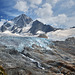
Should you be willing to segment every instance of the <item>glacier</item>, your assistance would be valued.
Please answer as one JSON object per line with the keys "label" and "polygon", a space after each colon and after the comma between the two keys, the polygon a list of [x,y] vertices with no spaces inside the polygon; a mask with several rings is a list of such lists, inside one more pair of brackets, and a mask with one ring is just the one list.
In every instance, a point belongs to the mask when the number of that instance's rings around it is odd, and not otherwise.
{"label": "glacier", "polygon": [[50,40],[45,38],[33,37],[27,37],[13,36],[1,36],[0,39],[0,44],[7,46],[7,48],[11,49],[12,48],[16,48],[14,49],[20,52],[22,52],[26,46],[27,47],[33,49],[34,49],[33,45],[35,45],[42,48],[40,49],[43,50],[43,49],[46,50],[51,50],[53,49],[49,47],[49,45],[53,45],[54,43]]}

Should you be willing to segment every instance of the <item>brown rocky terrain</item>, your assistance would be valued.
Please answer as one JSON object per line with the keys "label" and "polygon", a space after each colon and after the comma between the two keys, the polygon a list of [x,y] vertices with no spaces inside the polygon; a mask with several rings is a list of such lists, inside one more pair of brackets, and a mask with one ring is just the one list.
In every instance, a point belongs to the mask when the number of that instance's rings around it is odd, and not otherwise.
{"label": "brown rocky terrain", "polygon": [[[40,45],[36,44],[38,42],[35,42],[36,40],[31,39],[29,42],[29,39],[27,38],[28,39],[24,38],[27,40],[24,40],[25,43],[30,44],[30,42],[32,40],[32,42],[34,41],[35,43],[31,45],[33,46],[31,47],[27,47],[25,44],[22,50],[21,51],[15,50],[17,49],[13,47],[11,48],[6,45],[7,43],[8,45],[12,43],[12,45],[15,45],[16,47],[17,43],[16,41],[19,41],[17,40],[14,41],[14,38],[13,41],[11,37],[10,39],[12,40],[8,40],[5,36],[6,40],[4,38],[0,38],[0,64],[4,69],[4,70],[7,75],[75,75],[75,57],[73,53],[75,51],[72,49],[73,52],[69,53],[70,52],[66,50],[69,48],[67,48],[65,49],[66,46],[69,47],[69,45],[72,45],[74,48],[75,43],[75,41],[74,41],[71,41],[75,39],[72,38],[71,40],[67,39],[66,42],[67,43],[68,41],[68,46],[67,44],[63,45],[65,43],[63,42],[55,42],[51,44],[48,44],[47,40],[48,41],[47,39],[42,39],[42,37],[40,40],[44,41],[45,40],[47,41],[44,42],[47,43],[47,45],[46,47],[48,47],[48,50],[47,48],[43,48],[41,45],[40,43]],[[6,74],[2,74],[0,75],[4,75]],[[36,39],[38,40],[40,38]],[[74,44],[72,43],[73,42],[74,42]],[[21,43],[20,41],[19,43]],[[20,46],[22,46],[21,44]],[[2,40],[3,39],[5,40]],[[42,43],[43,45],[43,42]]]}
{"label": "brown rocky terrain", "polygon": [[75,38],[73,37],[71,38],[69,38],[64,41],[57,41],[53,42],[55,43],[55,47],[56,46],[60,49],[65,51],[66,52],[71,53],[69,54],[75,55]]}
{"label": "brown rocky terrain", "polygon": [[41,34],[37,37],[44,38],[48,38],[45,34]]}

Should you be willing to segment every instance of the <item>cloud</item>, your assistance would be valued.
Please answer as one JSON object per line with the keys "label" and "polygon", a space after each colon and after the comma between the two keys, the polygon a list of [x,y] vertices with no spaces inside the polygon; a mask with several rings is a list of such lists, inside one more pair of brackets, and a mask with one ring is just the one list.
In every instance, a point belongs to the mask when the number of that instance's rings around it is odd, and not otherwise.
{"label": "cloud", "polygon": [[[52,26],[56,27],[65,28],[70,27],[75,25],[75,21],[74,23],[75,18],[71,16],[74,16],[75,12],[74,14],[74,10],[75,0],[65,0],[67,1],[63,0],[36,0],[38,1],[34,0],[17,0],[15,6],[13,7],[19,11],[21,12],[19,13],[23,12],[28,14],[28,16],[31,16],[35,19],[37,19],[42,22],[46,24],[52,25]],[[16,16],[16,14],[13,14],[8,12],[9,16],[10,15]],[[67,9],[68,8],[70,9]]]}
{"label": "cloud", "polygon": [[36,0],[38,1],[34,0],[30,0],[28,1],[32,4],[34,4],[38,5],[42,3],[42,0]]}
{"label": "cloud", "polygon": [[26,12],[28,11],[29,7],[27,4],[27,2],[23,0],[18,0],[15,6],[13,7],[19,11]]}
{"label": "cloud", "polygon": [[69,28],[75,26],[75,17],[69,17],[64,14],[60,14],[62,15],[59,15],[53,18],[53,23],[52,23],[54,27],[65,28]]}
{"label": "cloud", "polygon": [[70,8],[75,5],[75,1],[73,0],[68,0],[64,1],[61,5],[61,7],[66,8]]}
{"label": "cloud", "polygon": [[63,41],[68,38],[71,37],[75,37],[75,28],[71,29],[61,30],[54,31],[52,32],[48,32],[47,34],[48,38],[54,41],[60,40],[58,41]]}
{"label": "cloud", "polygon": [[32,9],[37,8],[38,8],[38,7],[42,2],[42,0],[36,0],[38,1],[34,0],[28,0],[29,4],[30,3],[29,7],[34,8]]}
{"label": "cloud", "polygon": [[8,20],[2,19],[1,18],[0,24],[0,28],[3,24],[3,23],[7,21]]}
{"label": "cloud", "polygon": [[38,6],[34,4],[31,4],[30,7],[34,9],[34,8],[38,8]]}
{"label": "cloud", "polygon": [[[64,14],[66,13],[64,10],[64,13],[58,13],[59,14],[55,15],[53,14],[55,13],[53,9],[53,5],[51,4],[55,4],[61,0],[46,0],[47,3],[44,4],[40,7],[35,10],[36,16],[37,14],[37,19],[45,24],[48,24],[53,26],[57,28],[67,28],[71,27],[75,25],[75,21],[74,23],[75,17],[74,19],[71,15],[70,17],[66,15],[68,14]],[[71,2],[68,4],[73,3],[71,1],[73,0],[68,1]],[[63,9],[61,7],[57,10],[60,10],[60,8]],[[63,2],[61,1],[61,4],[65,2]],[[67,4],[63,5],[65,6]],[[70,5],[71,6],[74,4]],[[49,3],[48,4],[48,2],[49,2]],[[73,14],[74,14],[74,13],[73,12]]]}
{"label": "cloud", "polygon": [[53,11],[52,8],[53,8],[51,4],[47,3],[46,3],[44,4],[43,4],[41,8],[39,8],[34,12],[37,14],[38,18],[37,19],[42,22],[46,24],[49,24],[55,26],[53,27],[58,27],[63,28],[65,23],[66,23],[67,19],[68,19],[67,15],[63,14],[59,14],[56,16],[53,15]]}
{"label": "cloud", "polygon": [[69,28],[75,26],[75,17],[68,17],[68,16],[64,14],[60,14],[57,16],[52,16],[48,18],[49,17],[45,18],[47,17],[43,18],[44,17],[38,18],[37,19],[45,24],[47,24],[51,25],[56,28]]}
{"label": "cloud", "polygon": [[75,17],[74,16],[72,17],[68,17],[68,19],[65,23],[65,24],[67,28],[75,26]]}
{"label": "cloud", "polygon": [[50,20],[54,23],[52,23],[54,27],[58,27],[62,28],[66,27],[65,24],[68,19],[67,15],[63,14],[59,14],[58,16],[55,16],[51,18],[53,20]]}
{"label": "cloud", "polygon": [[46,3],[44,4],[43,4],[41,8],[39,8],[34,12],[36,13],[38,17],[45,19],[46,18],[50,18],[48,17],[52,16],[53,12],[52,10],[52,6],[50,4]]}
{"label": "cloud", "polygon": [[38,8],[38,5],[42,3],[42,0],[36,0],[38,1],[34,0],[17,0],[16,5],[13,7],[19,11],[25,12],[26,13],[30,8],[35,9],[33,8]]}
{"label": "cloud", "polygon": [[59,0],[46,0],[46,2],[51,4],[52,6],[56,4]]}
{"label": "cloud", "polygon": [[38,18],[38,20],[46,24],[49,24],[55,27],[58,27],[63,28],[64,26],[64,25],[68,19],[68,17],[64,14],[60,14],[57,16],[52,16],[48,18],[49,17],[45,17],[45,19],[43,18]]}
{"label": "cloud", "polygon": [[53,17],[53,19],[55,22],[64,23],[66,22],[67,18],[68,17],[64,14],[60,14],[57,16]]}

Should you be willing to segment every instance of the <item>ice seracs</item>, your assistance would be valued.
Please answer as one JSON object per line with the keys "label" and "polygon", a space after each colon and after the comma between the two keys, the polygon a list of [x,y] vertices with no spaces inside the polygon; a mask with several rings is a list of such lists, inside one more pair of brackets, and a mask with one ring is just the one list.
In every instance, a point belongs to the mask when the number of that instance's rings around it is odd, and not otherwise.
{"label": "ice seracs", "polygon": [[[24,49],[24,47],[28,48],[27,47],[32,49],[32,50],[36,48],[36,49],[40,49],[41,47],[41,50],[52,50],[49,46],[49,45],[53,45],[53,42],[45,38],[31,37],[27,37],[13,36],[4,36],[0,37],[0,43],[6,45],[8,47],[13,47],[20,52]],[[34,45],[34,46],[33,47],[33,45]]]}

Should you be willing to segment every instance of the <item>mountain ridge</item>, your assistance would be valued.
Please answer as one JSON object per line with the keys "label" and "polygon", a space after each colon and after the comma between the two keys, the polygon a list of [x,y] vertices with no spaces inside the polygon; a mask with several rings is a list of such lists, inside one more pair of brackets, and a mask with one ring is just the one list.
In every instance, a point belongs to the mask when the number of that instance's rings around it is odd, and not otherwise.
{"label": "mountain ridge", "polygon": [[56,30],[52,27],[52,26],[44,24],[41,22],[37,20],[35,20],[32,25],[32,27],[28,30],[35,35],[39,30],[40,30],[46,33],[52,31]]}
{"label": "mountain ridge", "polygon": [[[37,20],[35,21],[31,20],[30,18],[23,14],[10,21],[5,22],[3,26],[2,25],[3,32],[4,33],[0,32],[0,64],[5,70],[6,74],[11,75],[75,75],[75,43],[75,38],[71,36],[75,34],[75,28],[66,30],[59,30],[55,31],[56,29],[51,26],[43,24],[43,23]],[[54,41],[50,39],[61,39],[61,40],[65,37],[71,37],[73,38],[69,38],[64,41]],[[38,36],[35,35],[39,33],[41,34]],[[26,34],[30,34],[28,35],[30,36],[26,36]],[[33,34],[32,36],[29,35]],[[3,74],[3,72],[0,72],[1,73]],[[1,67],[0,69],[1,71]],[[26,20],[27,19],[29,20]],[[21,35],[22,34],[24,35]]]}
{"label": "mountain ridge", "polygon": [[[24,27],[33,26],[27,31],[34,35],[38,32],[37,31],[41,30],[42,31],[46,33],[50,31],[54,31],[56,29],[52,27],[52,26],[44,24],[41,22],[37,20],[33,21],[31,18],[24,14],[22,14],[18,16],[11,20],[6,22],[1,26],[0,30],[3,32],[7,30],[11,31],[13,33],[18,33],[18,34],[23,32],[23,29]],[[31,23],[32,21],[32,25]],[[34,24],[35,24],[35,25],[34,26]]]}

